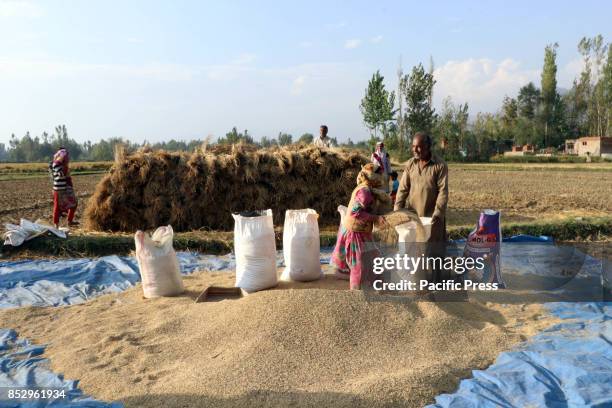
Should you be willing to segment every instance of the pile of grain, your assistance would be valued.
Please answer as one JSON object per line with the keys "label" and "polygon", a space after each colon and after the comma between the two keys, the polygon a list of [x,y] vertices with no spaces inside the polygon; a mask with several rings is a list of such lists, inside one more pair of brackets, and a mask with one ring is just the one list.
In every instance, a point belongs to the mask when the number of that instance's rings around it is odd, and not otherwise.
{"label": "pile of grain", "polygon": [[319,282],[283,284],[275,290],[259,292],[242,299],[195,304],[193,300],[204,286],[212,283],[232,285],[233,274],[202,273],[185,278],[187,293],[181,297],[144,300],[140,286],[120,294],[107,295],[81,305],[59,308],[23,308],[0,312],[4,326],[15,328],[21,336],[49,345],[45,353],[54,371],[64,373],[67,378],[80,379],[83,391],[105,401],[119,400],[129,407],[285,407],[289,406],[340,407],[424,406],[440,393],[454,391],[460,379],[471,376],[471,370],[488,366],[500,352],[520,341],[528,328],[544,322],[538,318],[539,306],[510,305],[496,308],[475,302],[437,303],[426,302],[368,301],[362,292],[342,290],[347,284],[327,277]]}
{"label": "pile of grain", "polygon": [[214,149],[203,149],[194,153],[178,153],[141,151],[128,155],[118,154],[110,173],[101,181],[89,201],[84,217],[87,229],[107,231],[134,231],[138,229],[150,229],[169,224],[178,232],[203,228],[229,230],[233,228],[232,212],[273,208],[275,225],[282,224],[286,209],[314,208],[320,215],[320,222],[330,224],[338,223],[337,205],[348,203],[359,170],[368,159],[353,151],[323,150],[312,147],[254,150],[242,145]]}

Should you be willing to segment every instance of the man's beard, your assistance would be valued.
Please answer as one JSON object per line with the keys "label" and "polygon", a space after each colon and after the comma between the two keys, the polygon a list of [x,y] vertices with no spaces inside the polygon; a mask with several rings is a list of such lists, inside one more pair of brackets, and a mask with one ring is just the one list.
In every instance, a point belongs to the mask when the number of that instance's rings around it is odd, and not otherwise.
{"label": "man's beard", "polygon": [[413,157],[416,159],[420,160],[422,155],[419,153],[413,152]]}

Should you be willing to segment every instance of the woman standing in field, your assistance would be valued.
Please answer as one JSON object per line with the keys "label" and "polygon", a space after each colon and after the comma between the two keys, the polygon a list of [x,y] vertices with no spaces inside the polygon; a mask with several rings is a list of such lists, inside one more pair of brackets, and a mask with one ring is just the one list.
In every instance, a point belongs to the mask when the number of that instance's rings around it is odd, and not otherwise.
{"label": "woman standing in field", "polygon": [[74,226],[79,224],[73,221],[77,205],[77,200],[74,192],[72,179],[70,175],[69,162],[69,152],[61,146],[58,151],[54,154],[52,162],[49,167],[53,178],[53,223],[58,229],[60,216],[67,215],[68,226]]}
{"label": "woman standing in field", "polygon": [[350,283],[350,289],[360,289],[362,282],[372,282],[373,258],[379,255],[373,244],[372,232],[374,223],[381,225],[385,223],[384,217],[372,214],[372,207],[374,201],[373,188],[381,187],[382,181],[382,176],[376,172],[377,168],[373,163],[364,165],[357,178],[357,186],[352,193],[346,214],[340,227],[335,248],[330,262],[336,268],[336,276],[341,279],[348,279]]}

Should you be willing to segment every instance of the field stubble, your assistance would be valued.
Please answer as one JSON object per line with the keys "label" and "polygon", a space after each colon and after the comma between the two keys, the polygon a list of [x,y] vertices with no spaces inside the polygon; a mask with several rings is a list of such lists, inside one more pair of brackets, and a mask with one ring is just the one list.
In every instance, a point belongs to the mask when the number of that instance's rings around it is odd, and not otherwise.
{"label": "field stubble", "polygon": [[[488,165],[451,165],[449,172],[449,184],[450,188],[449,201],[448,225],[474,225],[480,211],[488,208],[501,210],[504,223],[512,221],[521,222],[556,220],[569,217],[594,216],[609,216],[612,212],[612,203],[609,198],[612,191],[612,178],[609,171],[586,171],[580,168],[561,168],[552,164],[550,169],[540,166],[534,171],[518,170],[508,170],[508,166]],[[21,217],[33,220],[41,218],[51,221],[52,201],[51,181],[48,175],[15,180],[0,180],[0,222],[18,222]],[[77,221],[84,209],[88,198],[104,174],[73,175],[75,189],[80,199]]]}

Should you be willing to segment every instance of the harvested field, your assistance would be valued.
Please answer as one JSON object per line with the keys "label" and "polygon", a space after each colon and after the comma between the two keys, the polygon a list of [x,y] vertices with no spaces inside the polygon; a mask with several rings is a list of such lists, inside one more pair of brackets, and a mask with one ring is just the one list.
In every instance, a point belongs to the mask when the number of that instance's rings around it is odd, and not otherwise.
{"label": "harvested field", "polygon": [[[532,169],[524,164],[449,164],[450,191],[448,221],[449,226],[474,225],[481,209],[494,208],[502,210],[502,223],[514,222],[527,223],[537,221],[555,221],[577,217],[599,217],[612,215],[612,203],[609,198],[612,187],[612,168],[607,164],[594,163],[590,164],[538,164]],[[18,222],[21,216],[30,219],[43,218],[51,220],[51,182],[48,175],[15,180],[0,180],[0,222]],[[77,193],[81,198],[77,221],[81,216],[87,201],[104,175],[73,175]],[[322,225],[322,229],[336,230],[336,220],[328,227]]]}
{"label": "harvested field", "polygon": [[337,204],[347,202],[354,187],[357,174],[366,159],[354,151],[322,150],[312,147],[293,150],[285,148],[265,150],[249,150],[237,144],[231,152],[203,151],[194,153],[140,152],[123,157],[119,155],[109,174],[101,181],[90,200],[84,216],[87,228],[100,231],[133,231],[171,224],[177,232],[205,227],[213,229],[231,229],[233,225],[232,213],[273,208],[275,224],[282,224],[286,209],[312,208],[318,211],[322,224],[337,222]]}
{"label": "harvested field", "polygon": [[[0,180],[0,223],[3,224],[7,222],[14,223],[18,223],[20,218],[25,218],[32,221],[41,218],[52,221],[52,182],[49,176],[45,176],[39,177],[29,177],[24,179],[8,180]],[[76,220],[78,221],[88,198],[93,192],[101,177],[98,173],[94,175],[73,175],[73,180],[76,192],[79,198],[79,209],[77,212]]]}
{"label": "harvested field", "polygon": [[324,407],[421,407],[432,402],[436,395],[454,390],[461,379],[470,376],[471,370],[487,368],[501,351],[508,349],[556,321],[549,317],[543,318],[542,306],[534,304],[486,304],[475,301],[445,303],[380,300],[368,302],[361,291],[346,291],[347,284],[328,275],[323,280],[307,283],[280,283],[276,289],[258,292],[244,298],[194,303],[195,298],[206,285],[232,286],[234,274],[203,272],[184,278],[187,293],[174,298],[143,299],[140,285],[119,294],[105,295],[80,305],[55,308],[27,307],[0,312],[0,319],[22,336],[40,344],[49,344],[44,356],[50,358],[51,368],[69,378],[78,378],[84,392],[102,400],[123,402],[127,408],[175,408],[191,406],[222,407],[286,407],[291,406]]}

